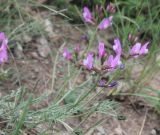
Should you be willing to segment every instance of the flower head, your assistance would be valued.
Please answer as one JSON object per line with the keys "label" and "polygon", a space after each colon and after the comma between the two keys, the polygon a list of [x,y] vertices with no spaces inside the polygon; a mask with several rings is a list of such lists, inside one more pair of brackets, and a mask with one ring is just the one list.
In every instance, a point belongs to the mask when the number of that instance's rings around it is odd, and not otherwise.
{"label": "flower head", "polygon": [[69,51],[65,48],[64,47],[63,55],[67,60],[71,60],[71,55]]}
{"label": "flower head", "polygon": [[98,5],[98,12],[101,13],[102,11],[102,5]]}
{"label": "flower head", "polygon": [[100,30],[103,30],[107,28],[112,25],[112,20],[113,16],[108,17],[110,18],[106,18],[102,20],[98,27]]}
{"label": "flower head", "polygon": [[89,7],[84,7],[83,10],[83,17],[86,23],[87,22],[92,23],[92,15],[89,9],[87,8]]}
{"label": "flower head", "polygon": [[82,35],[80,38],[80,40],[88,41],[89,39],[90,38],[86,35]]}
{"label": "flower head", "polygon": [[99,49],[99,58],[102,58],[105,54],[105,46],[103,42],[99,42],[98,51]]}
{"label": "flower head", "polygon": [[0,35],[0,41],[2,41],[2,43],[0,49],[0,64],[8,61],[8,57],[7,46],[7,40],[4,32],[1,32]]}
{"label": "flower head", "polygon": [[122,62],[120,60],[120,55],[116,55],[114,59],[113,55],[110,55],[106,64],[109,69],[113,70],[114,69],[119,65],[121,65]]}
{"label": "flower head", "polygon": [[104,87],[106,82],[105,80],[100,80],[99,79],[98,84],[100,87]]}
{"label": "flower head", "polygon": [[111,4],[109,2],[106,7],[107,12],[110,12],[111,8]]}
{"label": "flower head", "polygon": [[94,61],[93,57],[93,53],[88,53],[87,58],[83,60],[83,64],[87,69],[91,70],[93,67],[93,59]]}
{"label": "flower head", "polygon": [[140,44],[139,42],[135,44],[131,49],[129,53],[131,54],[129,55],[139,55],[139,53],[141,46],[141,42]]}
{"label": "flower head", "polygon": [[112,5],[110,4],[112,3],[108,3],[106,7],[106,11],[109,13],[115,13],[116,11],[115,7]]}
{"label": "flower head", "polygon": [[117,55],[121,55],[122,52],[121,43],[119,39],[120,38],[116,38],[114,41],[113,49],[116,53]]}
{"label": "flower head", "polygon": [[147,47],[149,43],[150,42],[145,43],[142,47],[141,42],[140,44],[139,42],[135,44],[130,51],[130,55],[144,55],[148,53],[148,48]]}

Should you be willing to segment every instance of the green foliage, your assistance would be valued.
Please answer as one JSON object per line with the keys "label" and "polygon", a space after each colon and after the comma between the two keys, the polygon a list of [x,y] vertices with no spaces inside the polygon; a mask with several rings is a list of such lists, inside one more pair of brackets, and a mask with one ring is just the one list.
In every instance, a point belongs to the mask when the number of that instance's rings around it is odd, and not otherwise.
{"label": "green foliage", "polygon": [[71,92],[66,96],[64,100],[66,104],[72,103],[76,103],[75,102],[77,98],[78,97],[77,92],[73,91]]}
{"label": "green foliage", "polygon": [[33,36],[35,35],[44,34],[44,29],[42,26],[41,22],[36,20],[37,19],[33,16],[31,10],[30,12],[30,8],[35,8],[35,9],[41,6],[31,0],[5,0],[7,1],[2,1],[2,3],[0,6],[0,12],[1,10],[0,19],[0,23],[1,31],[4,31],[8,36],[6,37],[9,37],[9,41],[16,40],[16,38],[23,34],[29,34]]}
{"label": "green foliage", "polygon": [[[9,95],[5,96],[0,99],[0,118],[4,121],[5,121],[8,126],[6,126],[7,128],[10,124],[10,128],[12,128],[12,134],[16,134],[15,135],[19,134],[21,129],[25,127],[27,129],[38,126],[40,124],[46,123],[47,121],[48,125],[50,123],[54,124],[60,121],[63,121],[75,115],[80,110],[85,113],[90,112],[91,108],[91,107],[84,106],[81,104],[77,104],[76,107],[74,103],[69,103],[66,105],[60,105],[50,104],[49,106],[36,110],[31,109],[30,106],[34,106],[33,105],[41,102],[49,96],[50,95],[43,95],[37,98],[33,98],[33,96],[29,95],[26,92],[28,91],[25,89],[20,89],[15,91],[14,91]],[[104,113],[111,112],[116,108],[117,108],[117,104],[114,102],[106,101],[101,102],[103,103],[99,103],[98,108],[96,106],[98,112]],[[28,99],[25,99],[24,96],[27,96],[21,93],[26,93],[28,96]],[[3,130],[6,131],[5,127]],[[92,107],[95,108],[95,106]]]}
{"label": "green foliage", "polygon": [[[0,81],[6,80],[8,79],[10,75],[9,70],[0,70]],[[2,82],[0,82],[0,83],[1,83]]]}
{"label": "green foliage", "polygon": [[[160,3],[158,0],[155,0],[154,2],[147,0],[141,1],[137,0],[133,1],[129,0],[125,1],[118,0],[120,1],[116,1],[116,3],[118,10],[117,17],[119,18],[116,20],[116,24],[119,22],[120,27],[121,25],[120,29],[118,29],[119,32],[121,37],[124,36],[125,31],[126,27],[129,28],[130,26],[130,31],[131,33],[136,31],[141,33],[141,38],[147,40],[151,40],[157,43],[159,42],[159,32],[157,32],[157,28],[158,30],[160,27],[159,23],[160,11],[157,5],[159,3]],[[124,19],[123,18],[123,17],[127,17],[137,23],[139,27],[138,27],[131,22],[131,21]],[[127,40],[127,37],[126,38]]]}

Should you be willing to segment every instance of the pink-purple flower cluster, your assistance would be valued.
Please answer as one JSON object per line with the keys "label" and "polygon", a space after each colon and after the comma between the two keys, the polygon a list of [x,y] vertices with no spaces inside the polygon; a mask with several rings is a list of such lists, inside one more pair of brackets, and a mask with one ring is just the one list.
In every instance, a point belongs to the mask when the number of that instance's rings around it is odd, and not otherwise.
{"label": "pink-purple flower cluster", "polygon": [[[103,19],[98,26],[99,29],[102,30],[106,29],[107,28],[112,25],[112,20],[113,16],[109,16],[111,17],[105,18]],[[83,17],[85,22],[89,23],[93,23],[93,17],[89,9],[87,8],[89,7],[84,7],[83,10]],[[101,6],[98,8],[100,13],[101,10],[102,12],[102,7]]]}
{"label": "pink-purple flower cluster", "polygon": [[4,32],[0,32],[0,40],[2,43],[0,47],[0,64],[4,63],[8,61],[8,57],[7,46],[7,40]]}
{"label": "pink-purple flower cluster", "polygon": [[[131,57],[135,57],[147,54],[148,52],[148,48],[149,42],[147,42],[143,44],[139,42],[138,41],[138,37],[136,36],[134,37],[130,32],[128,35],[128,40],[131,44],[135,43],[134,44],[130,49],[128,54],[127,55],[123,53],[122,52],[122,46],[121,42],[119,38],[115,38],[114,41],[114,43],[112,47],[113,53],[112,53],[108,55],[106,52],[106,46],[104,42],[100,41],[98,44],[97,50],[98,54],[96,53],[90,52],[88,53],[87,51],[87,56],[84,51],[84,53],[82,53],[82,57],[84,57],[86,55],[86,57],[81,60],[80,53],[81,49],[80,48],[80,44],[77,44],[75,47],[74,51],[74,55],[70,55],[72,54],[66,49],[68,48],[64,48],[63,55],[66,59],[67,60],[76,65],[76,67],[83,67],[83,69],[86,69],[90,71],[94,71],[100,75],[99,81],[98,82],[98,86],[103,87],[113,87],[117,85],[117,83],[118,82],[114,81],[108,84],[107,85],[109,76],[108,75],[106,79],[103,75],[107,72],[111,72],[114,71],[118,68],[120,69],[124,69],[125,67],[126,66],[122,63],[121,58],[123,55],[123,58],[127,59]],[[111,26],[112,24],[113,17],[112,15],[110,16],[102,19],[102,20],[97,27],[99,30],[103,30]],[[90,10],[86,7],[84,7],[83,10],[83,17],[85,22],[93,24],[98,24],[94,22],[95,20]],[[106,11],[109,13],[114,13],[116,9],[115,8],[111,3],[109,3],[106,8]],[[103,9],[101,5],[99,5],[98,8],[98,13],[103,15]],[[86,42],[87,40],[88,42],[89,38],[85,36],[80,39],[85,39]],[[96,60],[100,61],[100,65],[99,63],[98,66],[94,63]],[[99,15],[100,17],[102,16],[100,15]],[[75,55],[75,60],[74,58]]]}
{"label": "pink-purple flower cluster", "polygon": [[[115,57],[112,55],[109,56],[108,60],[106,60],[105,65],[107,69],[112,70],[116,69],[118,65],[122,64],[121,63],[121,59],[120,61],[121,55],[122,50],[120,41],[117,37],[117,39],[115,39],[115,46],[114,44],[113,48],[116,53],[116,56]],[[90,52],[87,56],[87,58],[83,60],[83,64],[87,69],[91,70],[93,67],[93,63],[94,61],[92,52],[91,54]],[[99,58],[102,59],[105,55],[106,54],[105,49],[105,44],[103,42],[99,42],[98,51]]]}
{"label": "pink-purple flower cluster", "polygon": [[[115,53],[115,57],[113,54],[109,55],[108,59],[104,62],[104,66],[110,71],[112,71],[116,69],[117,67],[121,67],[122,63],[121,60],[122,50],[122,46],[119,38],[115,38],[114,41],[113,49]],[[144,55],[148,53],[148,49],[147,47],[149,43],[150,42],[148,42],[143,45],[140,43],[138,42],[130,49],[129,54],[134,57],[140,55]],[[92,52],[88,53],[86,58],[83,61],[83,65],[86,69],[91,70],[94,68],[94,56]],[[104,58],[106,59],[105,43],[103,42],[99,42],[98,49],[98,56],[100,60],[104,59]],[[63,55],[67,60],[71,60],[71,54],[65,47],[64,49]],[[80,51],[80,47],[78,43],[75,48],[75,53],[77,53],[77,55]]]}
{"label": "pink-purple flower cluster", "polygon": [[139,56],[144,55],[148,53],[148,46],[150,42],[147,42],[142,45],[142,43],[138,42],[138,37],[137,36],[133,36],[130,32],[128,35],[128,41],[132,43],[133,44],[134,42],[134,44],[131,48],[129,52],[130,56],[138,57]]}
{"label": "pink-purple flower cluster", "polygon": [[[119,38],[115,38],[113,48],[114,54],[110,54],[107,59],[107,54],[105,48],[105,43],[101,41],[99,42],[98,47],[98,55],[99,59],[101,62],[101,69],[99,70],[105,70],[112,71],[116,69],[118,67],[123,68],[124,66],[122,63],[121,59],[122,51],[122,47],[121,42]],[[130,50],[129,52],[130,56],[136,57],[140,55],[144,55],[148,53],[148,46],[149,42],[147,42],[143,45],[139,42],[136,40],[133,41],[136,42]],[[84,67],[89,70],[94,70],[98,68],[94,67],[94,57],[97,55],[95,55],[91,52],[89,52],[86,57],[82,62],[81,62]],[[112,25],[112,22],[113,16],[111,16],[107,18],[104,18],[98,26],[98,29],[103,30],[107,28]],[[90,11],[87,7],[84,7],[83,12],[83,17],[85,21],[85,22],[92,23],[93,23],[93,17]],[[71,54],[65,47],[64,49],[63,56],[68,60],[75,63],[73,59],[72,57],[71,59]],[[75,51],[76,61],[79,60],[78,57],[77,57],[80,51],[80,46],[78,43],[75,48]],[[109,10],[113,10],[114,7],[111,7],[111,6],[109,3],[106,10],[109,12]],[[131,41],[133,37],[130,33],[128,36],[128,41]],[[102,7],[100,5],[98,8],[98,12],[100,12],[102,11]]]}
{"label": "pink-purple flower cluster", "polygon": [[[121,59],[120,61],[121,57],[122,49],[120,40],[117,37],[114,41],[113,50],[114,50],[116,55],[114,56],[111,54],[108,58],[104,63],[104,66],[109,70],[113,70],[117,68],[117,66],[121,65]],[[93,53],[89,52],[91,53],[88,53],[85,59],[83,59],[83,65],[86,69],[91,70],[94,68],[94,57]],[[98,55],[100,60],[105,59],[106,59],[106,55],[105,44],[104,42],[99,42],[98,49]],[[71,54],[65,47],[64,49],[63,56],[68,60],[70,61],[72,58],[71,59]],[[80,48],[78,44],[77,46],[76,44],[75,53],[79,53],[80,52]]]}
{"label": "pink-purple flower cluster", "polygon": [[130,52],[129,52],[131,56],[135,56],[144,55],[148,53],[148,48],[147,48],[149,44],[149,42],[147,42],[143,45],[139,42],[138,42],[134,45],[133,46],[130,50]]}
{"label": "pink-purple flower cluster", "polygon": [[107,62],[105,62],[107,66],[110,70],[113,70],[118,66],[122,64],[121,60],[121,56],[122,50],[121,43],[119,39],[120,38],[116,38],[114,41],[113,50],[114,50],[116,54],[115,58],[113,55],[110,55]]}
{"label": "pink-purple flower cluster", "polygon": [[115,13],[116,11],[115,7],[112,5],[110,4],[112,3],[108,3],[106,7],[106,11],[109,13]]}

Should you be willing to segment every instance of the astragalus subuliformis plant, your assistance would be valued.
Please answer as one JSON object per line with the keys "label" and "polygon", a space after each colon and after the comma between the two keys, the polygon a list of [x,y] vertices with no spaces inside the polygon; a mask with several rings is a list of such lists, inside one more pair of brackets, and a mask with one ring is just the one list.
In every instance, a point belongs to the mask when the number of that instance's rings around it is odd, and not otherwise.
{"label": "astragalus subuliformis plant", "polygon": [[[80,45],[76,46],[74,50],[73,50],[71,54],[66,47],[64,48],[63,55],[65,58],[67,60],[78,68],[83,68],[81,69],[86,70],[92,74],[90,75],[98,76],[98,80],[96,83],[98,87],[108,87],[112,86],[111,83],[114,86],[118,84],[118,80],[120,80],[120,75],[122,79],[125,69],[125,67],[127,64],[126,60],[129,61],[129,59],[137,58],[145,56],[148,52],[148,46],[150,42],[148,41],[143,44],[142,45],[141,41],[137,41],[135,37],[133,40],[133,37],[130,33],[127,40],[131,41],[131,46],[129,46],[128,52],[123,52],[123,46],[121,42],[123,40],[118,37],[115,38],[113,42],[115,42],[114,43],[110,49],[106,44],[105,41],[98,41],[96,51],[90,51],[91,47],[92,49],[93,42],[96,42],[96,37],[97,31],[102,31],[108,28],[108,27],[112,27],[113,22],[114,18],[114,12],[110,12],[112,13],[112,15],[102,18],[99,23],[99,19],[96,20],[96,19],[91,12],[88,7],[84,7],[83,9],[83,13],[82,13],[84,21],[87,25],[91,25],[95,26],[95,30],[89,40],[90,40],[87,46],[83,51],[83,53],[79,53],[82,51]],[[111,4],[107,5],[106,11],[110,13],[109,11],[114,9],[109,5]],[[98,11],[98,12],[102,12],[101,6]],[[95,64],[97,63],[97,60],[99,64]],[[75,49],[78,48],[80,49]]]}
{"label": "astragalus subuliformis plant", "polygon": [[[53,100],[53,102],[47,106],[34,110],[31,108],[33,104],[39,103],[49,97],[49,95],[44,95],[37,98],[33,98],[31,94],[27,100],[23,99],[23,95],[27,90],[20,89],[14,92],[9,95],[3,97],[0,101],[1,102],[0,117],[2,121],[6,127],[4,131],[9,131],[14,135],[22,133],[24,128],[30,130],[36,128],[37,126],[45,124],[48,127],[41,130],[44,134],[47,133],[47,129],[51,128],[55,123],[62,123],[69,132],[78,134],[85,133],[90,129],[99,124],[105,121],[105,116],[101,119],[96,121],[95,124],[91,125],[91,128],[87,129],[80,130],[82,125],[90,116],[96,112],[117,116],[115,112],[115,108],[118,107],[118,104],[112,101],[100,99],[100,102],[95,100],[96,96],[102,91],[106,91],[110,88],[113,88],[118,85],[120,79],[123,79],[123,77],[127,63],[125,60],[130,60],[130,58],[137,59],[140,57],[142,57],[148,53],[148,48],[149,42],[147,41],[142,43],[139,39],[139,41],[130,34],[128,36],[128,41],[131,41],[130,50],[129,48],[126,54],[123,50],[123,45],[122,41],[123,39],[118,36],[112,41],[114,42],[112,47],[108,49],[106,42],[100,40],[97,42],[97,46],[95,50],[91,50],[95,41],[97,31],[102,31],[112,26],[114,22],[114,15],[113,13],[117,10],[111,5],[107,5],[106,11],[112,15],[105,17],[102,11],[103,8],[100,5],[98,12],[102,14],[99,19],[96,19],[94,15],[92,15],[90,10],[85,6],[82,15],[84,20],[87,24],[95,26],[95,30],[93,35],[89,39],[89,43],[86,49],[82,48],[80,44],[76,45],[72,52],[65,46],[63,51],[63,55],[71,69],[69,76],[65,76],[64,82],[57,93],[53,93],[57,96]],[[84,81],[85,82],[79,85],[74,85],[75,81],[71,82],[70,80],[74,74],[79,75],[81,71],[89,73],[89,79]],[[2,40],[2,44],[0,50],[1,61],[1,65],[7,62],[7,57],[6,46],[5,48]],[[73,117],[78,117],[82,120],[79,125],[75,125],[72,128],[65,120]],[[102,88],[96,94],[92,94],[93,91],[96,91],[97,87]],[[79,71],[73,70],[75,68]]]}

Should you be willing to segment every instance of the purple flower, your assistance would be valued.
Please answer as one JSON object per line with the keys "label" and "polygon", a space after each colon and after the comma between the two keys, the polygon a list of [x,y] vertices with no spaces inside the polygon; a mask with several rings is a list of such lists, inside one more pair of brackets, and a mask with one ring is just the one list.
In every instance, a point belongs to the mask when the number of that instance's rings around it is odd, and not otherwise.
{"label": "purple flower", "polygon": [[131,49],[129,53],[131,54],[129,55],[139,55],[139,53],[141,46],[141,42],[140,44],[139,42],[135,44]]}
{"label": "purple flower", "polygon": [[113,87],[118,85],[118,82],[116,81],[111,82],[108,86],[109,87]]}
{"label": "purple flower", "polygon": [[93,67],[93,59],[94,61],[93,57],[93,53],[88,53],[87,58],[83,60],[83,64],[87,69],[91,70]]}
{"label": "purple flower", "polygon": [[142,47],[141,42],[140,44],[139,42],[135,44],[131,49],[129,53],[131,54],[129,55],[144,55],[148,53],[148,48],[147,47],[149,43],[150,42],[145,43]]}
{"label": "purple flower", "polygon": [[120,64],[120,69],[124,69],[125,67],[125,65],[124,64]]}
{"label": "purple flower", "polygon": [[144,55],[148,53],[148,48],[147,47],[149,43],[150,42],[148,42],[144,44],[141,48],[139,52],[139,55]]}
{"label": "purple flower", "polygon": [[99,42],[98,51],[99,49],[99,58],[102,58],[105,54],[105,46],[103,42]]}
{"label": "purple flower", "polygon": [[80,45],[78,43],[75,48],[76,53],[79,53],[80,51]]}
{"label": "purple flower", "polygon": [[102,5],[98,5],[98,12],[101,13],[102,11]]}
{"label": "purple flower", "polygon": [[108,59],[107,63],[105,63],[109,69],[113,70],[114,69],[119,65],[121,65],[122,62],[120,60],[120,55],[116,55],[114,59],[113,55],[110,55]]}
{"label": "purple flower", "polygon": [[98,84],[100,87],[104,87],[106,82],[105,80],[99,80]]}
{"label": "purple flower", "polygon": [[128,41],[131,41],[132,39],[132,34],[130,32],[128,35]]}
{"label": "purple flower", "polygon": [[107,12],[110,12],[111,8],[111,4],[109,3],[108,2],[106,9]]}
{"label": "purple flower", "polygon": [[107,28],[112,25],[112,20],[113,16],[108,17],[110,18],[106,18],[102,20],[98,27],[100,30],[103,30]]}
{"label": "purple flower", "polygon": [[82,35],[80,38],[80,40],[88,41],[89,39],[90,38],[86,35]]}
{"label": "purple flower", "polygon": [[110,13],[115,13],[116,11],[115,7],[112,5],[110,4],[112,3],[108,3],[106,9],[107,12]]}
{"label": "purple flower", "polygon": [[0,49],[0,64],[1,64],[8,61],[8,57],[7,46],[7,40],[4,32],[1,32],[0,35],[0,41],[2,41],[2,43]]}
{"label": "purple flower", "polygon": [[87,8],[89,7],[84,7],[83,10],[83,17],[86,23],[87,22],[92,23],[92,15],[89,9]]}
{"label": "purple flower", "polygon": [[116,38],[114,41],[113,49],[116,53],[117,55],[121,55],[122,52],[121,43],[119,39],[120,38]]}
{"label": "purple flower", "polygon": [[64,47],[63,55],[67,60],[71,60],[71,55],[69,51],[65,48]]}

